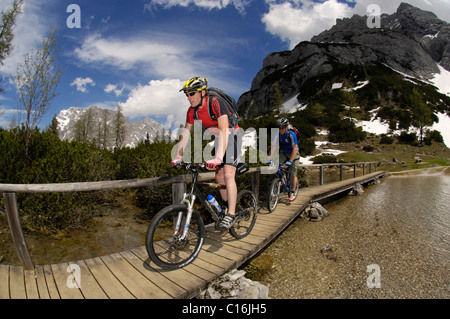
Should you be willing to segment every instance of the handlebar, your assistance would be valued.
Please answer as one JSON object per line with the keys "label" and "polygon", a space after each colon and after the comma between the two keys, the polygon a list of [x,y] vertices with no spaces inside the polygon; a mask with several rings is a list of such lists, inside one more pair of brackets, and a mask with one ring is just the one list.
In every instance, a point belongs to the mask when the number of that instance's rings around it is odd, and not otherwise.
{"label": "handlebar", "polygon": [[179,162],[177,163],[172,167],[177,169],[181,168],[192,171],[192,172],[199,171],[208,171],[205,163],[193,163]]}
{"label": "handlebar", "polygon": [[[209,171],[211,171],[206,168],[206,163],[192,163],[178,162],[172,167],[177,169],[182,168],[188,170],[192,172],[205,171],[203,172]],[[240,163],[236,168],[236,175],[238,176],[243,174],[250,170],[248,164],[244,163]]]}

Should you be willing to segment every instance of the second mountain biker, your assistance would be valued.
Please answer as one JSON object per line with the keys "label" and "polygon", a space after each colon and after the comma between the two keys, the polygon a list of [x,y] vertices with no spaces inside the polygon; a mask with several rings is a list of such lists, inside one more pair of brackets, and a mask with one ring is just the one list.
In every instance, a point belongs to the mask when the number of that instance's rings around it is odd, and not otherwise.
{"label": "second mountain biker", "polygon": [[[298,144],[297,138],[296,134],[289,129],[289,121],[285,118],[280,118],[277,122],[279,129],[279,134],[276,134],[272,142],[272,146],[271,150],[278,149],[274,146],[279,143],[279,147],[280,153],[279,159],[280,163],[285,163],[286,166],[289,166],[289,172],[291,176],[291,185],[293,190],[295,190],[298,182],[297,172],[300,164],[300,160]],[[294,193],[292,193],[288,201],[293,201],[296,197]],[[272,154],[270,154],[269,159],[272,158]]]}

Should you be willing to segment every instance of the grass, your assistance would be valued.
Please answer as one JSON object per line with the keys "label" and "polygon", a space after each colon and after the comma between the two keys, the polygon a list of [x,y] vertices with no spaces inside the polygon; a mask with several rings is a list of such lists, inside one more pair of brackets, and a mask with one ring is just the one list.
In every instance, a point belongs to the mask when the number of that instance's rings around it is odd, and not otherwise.
{"label": "grass", "polygon": [[[383,170],[392,171],[396,171],[410,169],[416,169],[440,166],[450,166],[450,149],[445,146],[445,144],[435,142],[431,145],[417,146],[405,144],[379,144],[379,140],[375,138],[371,138],[362,143],[345,143],[340,145],[339,148],[348,152],[337,155],[338,160],[342,162],[353,162],[376,161],[383,165]],[[363,147],[369,145],[373,147],[373,151],[369,152],[363,151]],[[416,162],[416,158],[420,158],[421,162]]]}

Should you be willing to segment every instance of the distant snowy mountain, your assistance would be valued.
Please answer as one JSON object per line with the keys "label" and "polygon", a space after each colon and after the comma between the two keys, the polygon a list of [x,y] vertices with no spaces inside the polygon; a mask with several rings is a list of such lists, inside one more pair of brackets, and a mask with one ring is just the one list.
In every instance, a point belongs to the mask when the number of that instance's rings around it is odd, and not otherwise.
{"label": "distant snowy mountain", "polygon": [[[114,121],[115,111],[100,108],[96,106],[93,106],[88,109],[73,107],[60,111],[56,118],[58,122],[59,137],[63,140],[71,141],[75,138],[76,132],[76,124],[80,125],[79,121],[83,119],[87,138],[91,141],[95,140],[106,144],[107,149],[114,146]],[[132,122],[123,116],[124,128],[124,147],[134,147],[140,142],[147,140],[151,143],[163,140],[168,140],[170,136],[170,132],[164,130],[158,122],[150,118],[146,118],[140,121]]]}

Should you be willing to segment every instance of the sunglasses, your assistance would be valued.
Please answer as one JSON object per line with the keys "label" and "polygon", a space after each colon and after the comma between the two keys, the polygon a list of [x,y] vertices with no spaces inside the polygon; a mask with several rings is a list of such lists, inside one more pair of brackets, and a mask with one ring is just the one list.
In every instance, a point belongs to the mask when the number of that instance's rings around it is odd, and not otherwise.
{"label": "sunglasses", "polygon": [[191,92],[185,93],[186,97],[191,97],[195,95],[195,94],[199,92],[196,91]]}

